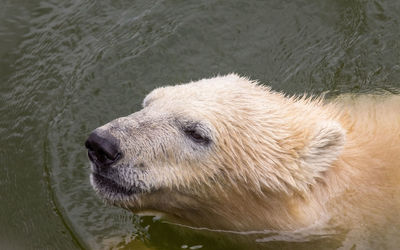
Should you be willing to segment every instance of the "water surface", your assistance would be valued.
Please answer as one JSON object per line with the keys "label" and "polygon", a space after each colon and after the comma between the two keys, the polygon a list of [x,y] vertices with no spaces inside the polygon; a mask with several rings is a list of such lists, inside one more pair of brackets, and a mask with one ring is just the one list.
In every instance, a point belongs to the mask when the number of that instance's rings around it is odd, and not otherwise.
{"label": "water surface", "polygon": [[[94,194],[88,180],[89,167],[83,143],[91,130],[117,117],[126,115],[138,110],[145,95],[154,87],[185,82],[224,73],[237,72],[291,94],[307,92],[316,94],[328,91],[332,95],[351,92],[369,92],[379,89],[394,92],[400,85],[400,1],[393,0],[387,1],[311,1],[220,1],[106,0],[102,1],[84,0],[67,1],[55,0],[2,0],[0,14],[0,245],[8,249],[78,249],[83,248],[186,249],[244,249],[250,247],[237,236],[221,232],[206,232],[164,223],[157,218],[139,217],[120,209],[104,205]],[[268,233],[257,236],[256,246],[267,249],[304,249],[317,248],[334,249],[340,247],[346,239],[346,234],[334,239],[326,235],[302,241],[291,238],[273,237]],[[383,240],[378,237],[370,246],[397,246],[399,225],[392,225]]]}

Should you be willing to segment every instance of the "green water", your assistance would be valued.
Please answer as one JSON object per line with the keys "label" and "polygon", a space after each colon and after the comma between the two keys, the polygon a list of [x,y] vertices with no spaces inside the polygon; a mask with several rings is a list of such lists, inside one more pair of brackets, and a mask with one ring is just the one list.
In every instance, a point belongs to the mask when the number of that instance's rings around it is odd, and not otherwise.
{"label": "green water", "polygon": [[[342,241],[323,237],[303,242],[264,239],[248,245],[235,236],[214,232],[206,232],[166,224],[156,218],[137,216],[120,209],[104,205],[94,194],[88,180],[89,167],[83,143],[91,130],[117,117],[137,111],[144,96],[154,87],[193,80],[231,72],[247,75],[288,93],[320,93],[328,90],[333,95],[349,92],[367,92],[381,89],[392,91],[400,87],[400,0],[378,1],[335,0],[329,1],[251,1],[115,0],[94,1],[28,0],[0,0],[0,234],[0,249],[88,249],[115,248],[150,249],[243,249],[257,247],[268,249],[306,249],[315,248],[334,249],[342,245]],[[390,231],[384,241],[394,247],[400,236]]]}

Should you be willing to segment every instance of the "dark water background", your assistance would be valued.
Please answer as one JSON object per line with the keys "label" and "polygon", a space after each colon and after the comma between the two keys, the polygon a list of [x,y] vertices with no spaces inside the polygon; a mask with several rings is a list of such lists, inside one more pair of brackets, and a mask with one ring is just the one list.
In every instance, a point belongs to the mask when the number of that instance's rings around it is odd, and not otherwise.
{"label": "dark water background", "polygon": [[[91,130],[110,120],[137,111],[145,95],[156,86],[184,82],[223,73],[236,72],[261,81],[287,93],[320,93],[328,90],[333,95],[350,92],[367,92],[381,89],[392,91],[400,87],[400,0],[376,1],[337,0],[325,1],[312,0],[294,1],[246,1],[121,0],[88,1],[82,0],[0,0],[0,249],[77,249],[81,248],[188,249],[243,249],[248,247],[225,239],[223,233],[204,233],[163,223],[156,218],[141,218],[117,208],[106,206],[96,197],[89,184],[88,178],[89,168],[83,143]],[[313,247],[328,249],[340,247],[342,242],[323,237],[305,242],[289,242],[283,239],[259,241],[256,245],[268,249],[309,249]]]}

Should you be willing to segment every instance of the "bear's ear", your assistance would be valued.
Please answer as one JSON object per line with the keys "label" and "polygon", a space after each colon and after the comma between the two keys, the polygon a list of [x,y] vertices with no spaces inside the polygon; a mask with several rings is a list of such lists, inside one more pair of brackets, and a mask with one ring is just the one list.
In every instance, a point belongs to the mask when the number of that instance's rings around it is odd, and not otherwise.
{"label": "bear's ear", "polygon": [[333,162],[337,160],[344,146],[345,142],[345,138],[346,132],[338,122],[332,121],[324,121],[317,125],[314,131],[311,136],[309,143],[306,147],[301,157],[304,165],[305,170],[309,173],[306,174],[313,177],[313,178],[320,177],[322,173],[328,170],[331,166]]}

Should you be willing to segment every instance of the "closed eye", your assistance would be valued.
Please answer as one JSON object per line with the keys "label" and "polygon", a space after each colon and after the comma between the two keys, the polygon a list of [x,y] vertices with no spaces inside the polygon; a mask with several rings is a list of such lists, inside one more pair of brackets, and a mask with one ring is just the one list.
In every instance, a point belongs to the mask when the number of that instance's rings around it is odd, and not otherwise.
{"label": "closed eye", "polygon": [[199,122],[188,121],[188,120],[184,121],[180,120],[182,121],[178,121],[181,128],[187,138],[199,145],[204,146],[209,145],[212,141],[210,135],[211,137],[211,132],[207,125],[203,124]]}
{"label": "closed eye", "polygon": [[185,131],[184,131],[187,136],[195,142],[197,143],[208,144],[210,140],[209,138],[201,134],[199,133],[201,132],[194,130],[196,129],[185,129]]}

